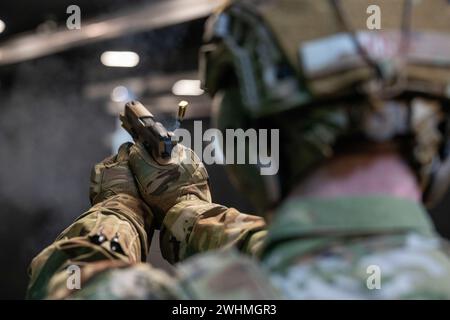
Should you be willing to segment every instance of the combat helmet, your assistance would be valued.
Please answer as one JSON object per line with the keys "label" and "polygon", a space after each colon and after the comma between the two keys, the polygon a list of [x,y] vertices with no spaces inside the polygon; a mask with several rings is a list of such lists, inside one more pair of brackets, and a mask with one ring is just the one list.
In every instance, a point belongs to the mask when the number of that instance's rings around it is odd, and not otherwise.
{"label": "combat helmet", "polygon": [[424,193],[424,202],[429,205],[436,202],[447,188],[450,180],[449,135],[450,68],[450,3],[446,0],[415,1],[411,0],[267,0],[258,1],[231,1],[207,21],[200,57],[200,67],[203,86],[213,99],[215,124],[219,129],[238,128],[280,128],[280,171],[274,176],[262,176],[257,165],[232,165],[226,166],[233,180],[250,198],[260,211],[268,210],[282,200],[299,180],[321,162],[332,157],[337,147],[355,139],[378,142],[392,140],[400,143],[405,156],[414,168]]}

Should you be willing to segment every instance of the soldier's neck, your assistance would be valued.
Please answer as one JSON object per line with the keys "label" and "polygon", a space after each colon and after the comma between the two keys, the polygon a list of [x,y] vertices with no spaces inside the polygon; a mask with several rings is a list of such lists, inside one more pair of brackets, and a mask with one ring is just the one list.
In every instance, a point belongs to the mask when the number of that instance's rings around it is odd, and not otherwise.
{"label": "soldier's neck", "polygon": [[385,195],[413,200],[418,202],[421,198],[421,192],[415,176],[410,168],[396,152],[382,152],[355,154],[341,155],[335,157],[326,164],[315,171],[302,182],[290,195],[290,197],[312,197],[325,198],[351,196]]}

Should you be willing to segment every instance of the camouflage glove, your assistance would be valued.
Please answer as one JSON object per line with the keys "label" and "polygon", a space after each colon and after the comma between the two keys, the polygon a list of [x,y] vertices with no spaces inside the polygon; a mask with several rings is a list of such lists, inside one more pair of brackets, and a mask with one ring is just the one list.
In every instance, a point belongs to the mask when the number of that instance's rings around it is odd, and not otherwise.
{"label": "camouflage glove", "polygon": [[208,174],[203,164],[192,150],[179,144],[173,150],[171,159],[165,163],[155,161],[151,155],[149,155],[141,145],[137,144],[130,148],[129,163],[131,169],[134,174],[140,192],[143,199],[151,208],[154,214],[156,221],[160,224],[168,210],[178,203],[184,200],[195,199],[211,202],[211,197],[208,182]]}
{"label": "camouflage glove", "polygon": [[136,185],[133,175],[128,165],[129,151],[133,143],[125,143],[120,146],[117,155],[109,157],[94,166],[91,173],[90,191],[89,193],[91,204],[94,205],[118,194],[126,194],[138,199],[140,198],[139,192]]}

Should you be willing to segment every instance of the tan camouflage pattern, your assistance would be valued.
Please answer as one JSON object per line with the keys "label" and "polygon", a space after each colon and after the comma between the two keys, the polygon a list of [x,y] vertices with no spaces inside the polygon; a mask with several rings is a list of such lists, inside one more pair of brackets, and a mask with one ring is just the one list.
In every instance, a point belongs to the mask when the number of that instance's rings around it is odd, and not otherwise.
{"label": "tan camouflage pattern", "polygon": [[[118,194],[95,205],[78,219],[58,237],[57,241],[35,258],[31,266],[30,298],[71,298],[108,299],[125,298],[144,299],[187,298],[246,299],[281,298],[298,299],[349,299],[450,298],[450,262],[423,209],[413,202],[386,197],[330,199],[326,201],[295,199],[285,203],[275,213],[272,226],[266,235],[264,219],[244,214],[232,209],[208,202],[191,195],[171,208],[164,217],[161,230],[161,249],[167,260],[174,262],[193,257],[179,264],[173,278],[138,261],[144,261],[149,245],[149,229],[152,216],[142,201],[125,194]],[[64,270],[70,263],[82,266],[82,290],[68,290],[66,284],[68,273]],[[368,277],[367,268],[374,265],[381,269],[381,288],[371,289],[367,286]],[[119,233],[122,253],[111,250],[111,239]],[[92,243],[92,236],[98,235],[101,230],[107,240],[100,245]],[[205,251],[212,252],[206,255],[192,255]],[[241,253],[231,252],[231,248],[241,249]],[[250,253],[256,256],[252,259],[248,258]]]}
{"label": "tan camouflage pattern", "polygon": [[[54,243],[40,253],[33,261],[30,267],[29,298],[70,299],[255,299],[278,298],[300,299],[307,298],[347,299],[450,298],[450,262],[423,209],[417,203],[388,197],[344,198],[321,200],[295,199],[281,205],[274,214],[271,227],[267,232],[264,220],[211,202],[206,171],[199,161],[194,161],[194,165],[180,162],[165,166],[155,165],[136,147],[124,145],[117,156],[107,159],[95,167],[91,183],[91,198],[96,204],[60,234]],[[152,175],[158,183],[136,177],[141,183],[140,190],[148,193],[147,200],[161,213],[169,205],[159,202],[154,190],[169,190],[169,194],[162,197],[174,205],[162,216],[160,244],[163,256],[170,262],[181,261],[172,277],[144,263],[155,225],[153,213],[143,201],[135,197],[134,181],[127,164],[127,159],[133,171]],[[67,288],[69,275],[66,268],[74,264],[81,268],[81,290]],[[382,272],[381,289],[369,289],[367,267],[377,265]],[[178,185],[184,188],[183,193],[175,191]],[[179,174],[164,174],[165,169]],[[189,185],[193,180],[202,187]],[[102,242],[96,241],[100,235],[104,238]],[[126,190],[131,194],[120,193]]]}
{"label": "tan camouflage pattern", "polygon": [[170,160],[166,164],[161,164],[153,159],[145,150],[142,146],[137,144],[130,148],[129,160],[129,164],[134,176],[143,200],[151,207],[157,221],[161,223],[166,212],[176,204],[181,201],[194,196],[206,202],[211,202],[211,197],[208,184],[208,174],[203,164],[192,150],[179,144],[174,148]]}
{"label": "tan camouflage pattern", "polygon": [[[221,250],[207,253],[191,258],[178,265],[173,275],[169,275],[165,272],[154,268],[147,264],[121,265],[110,265],[110,269],[104,269],[95,277],[85,284],[81,290],[68,290],[62,285],[58,296],[55,291],[47,298],[54,299],[59,299],[63,297],[70,299],[143,299],[147,300],[162,299],[273,299],[281,298],[280,292],[268,281],[269,275],[259,267],[256,261],[233,250]],[[65,283],[66,274],[61,274],[60,284]]]}
{"label": "tan camouflage pattern", "polygon": [[[68,266],[73,264],[81,266],[98,261],[120,261],[126,263],[134,263],[146,260],[153,232],[153,217],[143,201],[125,194],[118,194],[95,205],[88,211],[80,216],[76,221],[62,232],[53,243],[34,258],[30,266],[30,279],[28,291],[28,298],[42,298],[47,295],[47,288],[53,275],[63,270]],[[100,242],[93,240],[100,235],[105,239]]]}
{"label": "tan camouflage pattern", "polygon": [[177,266],[176,278],[178,285],[189,299],[220,300],[245,300],[278,299],[282,296],[280,291],[269,281],[270,275],[258,265],[258,261],[231,248],[226,248],[218,250],[211,251],[198,255],[187,260]]}
{"label": "tan camouflage pattern", "polygon": [[[280,43],[294,65],[298,64],[298,49],[302,43],[346,31],[340,22],[329,0],[262,0],[263,5],[257,7],[258,13],[268,22]],[[381,30],[392,30],[401,28],[403,10],[406,0],[339,0],[350,25],[354,30],[367,30],[367,19],[370,15],[366,12],[369,5],[376,5],[380,7],[382,14]],[[411,27],[413,31],[432,30],[445,33],[450,32],[450,22],[448,18],[450,14],[450,9],[446,0],[430,0],[426,1],[414,1],[412,8],[412,14]],[[255,2],[255,0],[237,0],[234,2]]]}
{"label": "tan camouflage pattern", "polygon": [[197,253],[218,248],[235,246],[243,252],[256,254],[264,235],[265,222],[262,218],[241,213],[234,209],[211,203],[211,197],[208,182],[208,174],[203,164],[192,150],[180,144],[175,147],[170,160],[164,164],[154,160],[140,144],[136,144],[129,149],[129,165],[134,175],[143,199],[151,207],[156,219],[162,223],[160,236],[162,255],[171,263],[177,262]]}
{"label": "tan camouflage pattern", "polygon": [[132,145],[131,143],[125,143],[119,147],[117,155],[109,157],[94,166],[91,172],[90,183],[90,190],[89,194],[91,202],[93,205],[102,201],[114,195],[121,194],[128,194],[136,198],[140,198],[139,192],[134,181],[134,177],[128,165],[129,155],[129,151]]}
{"label": "tan camouflage pattern", "polygon": [[69,290],[66,285],[67,273],[63,271],[53,277],[49,290],[49,295],[46,299],[81,299],[102,300],[125,299],[145,300],[168,299],[179,299],[184,297],[184,292],[177,286],[174,278],[163,271],[153,268],[149,264],[143,263],[132,264],[126,263],[121,263],[117,261],[109,261],[105,263],[99,262],[88,264],[82,268],[82,290],[75,289]]}
{"label": "tan camouflage pattern", "polygon": [[229,208],[197,199],[191,199],[179,203],[169,210],[164,219],[160,234],[161,244],[160,244],[163,257],[172,263],[180,261],[196,253],[221,248],[233,247],[237,248],[242,252],[254,255],[258,254],[263,240],[266,234],[265,227],[265,222],[263,218],[242,213],[233,208]]}
{"label": "tan camouflage pattern", "polygon": [[[193,254],[217,248],[235,246],[245,253],[257,254],[265,235],[265,223],[262,218],[240,213],[236,210],[211,203],[206,170],[192,150],[182,147],[178,148],[172,162],[161,165],[146,155],[141,147],[125,144],[120,147],[118,155],[106,159],[95,166],[91,174],[90,197],[94,206],[82,215],[57,238],[55,242],[36,257],[30,267],[30,281],[28,298],[41,298],[45,297],[56,299],[68,297],[74,292],[67,289],[66,282],[69,275],[66,268],[74,264],[81,267],[83,285],[96,281],[98,274],[100,279],[114,277],[122,272],[106,270],[128,267],[140,273],[143,267],[137,263],[146,260],[153,232],[156,225],[152,210],[138,197],[140,193],[158,214],[162,221],[161,242],[162,254],[171,262],[180,261]],[[141,193],[136,189],[135,180],[139,183]],[[192,161],[183,161],[187,155]],[[130,171],[129,164],[134,169],[134,174]],[[100,236],[104,238],[102,242],[97,241]],[[166,295],[156,295],[155,297],[166,297]],[[126,296],[130,298],[138,296]]]}
{"label": "tan camouflage pattern", "polygon": [[[123,273],[131,277],[141,278],[140,274],[145,270],[156,271],[149,266],[142,266],[138,261],[145,261],[149,249],[152,231],[152,216],[142,201],[123,194],[119,194],[97,204],[79,218],[60,235],[54,243],[35,258],[30,266],[31,276],[29,291],[29,298],[44,298],[58,299],[69,297],[77,291],[67,289],[66,282],[69,275],[66,271],[67,266],[74,264],[82,268],[82,286],[93,283],[102,283],[108,279],[120,278]],[[175,262],[200,252],[213,249],[235,247],[245,253],[256,255],[259,251],[266,233],[264,220],[260,217],[243,214],[234,209],[212,204],[199,199],[191,199],[178,204],[166,215],[161,232],[161,245],[163,255],[171,262]],[[155,275],[150,274],[147,278],[152,280],[145,283],[148,292],[141,296],[129,292],[103,293],[95,298],[169,298],[172,291],[170,278],[157,271]],[[123,254],[111,250],[111,241],[118,233]],[[92,243],[91,237],[101,232],[107,240],[99,245]],[[48,271],[48,265],[53,263],[51,255],[64,252],[64,256]],[[38,278],[43,276],[47,278],[43,285],[35,286]],[[83,293],[79,296],[94,298],[89,293]],[[117,268],[131,271],[109,271]],[[115,288],[114,284],[104,284],[111,287]],[[137,285],[143,284],[136,280]],[[164,293],[158,293],[159,288]],[[154,279],[161,279],[160,283]],[[118,284],[124,282],[117,280]]]}
{"label": "tan camouflage pattern", "polygon": [[[450,299],[450,258],[444,250],[446,245],[435,233],[423,208],[418,204],[404,200],[377,196],[365,198],[346,198],[334,200],[308,202],[303,199],[295,199],[281,206],[275,215],[264,244],[259,261],[235,252],[221,250],[195,256],[177,266],[177,282],[191,299],[390,299]],[[380,288],[371,287],[372,281],[370,277],[374,266],[380,269]],[[260,288],[264,288],[265,295],[261,293]]]}
{"label": "tan camouflage pattern", "polygon": [[[435,232],[425,210],[418,204],[412,201],[382,196],[326,199],[295,199],[285,203],[280,207],[269,231],[263,252],[262,266],[271,273],[271,281],[288,299],[450,299],[450,261],[448,253],[444,251],[446,245]],[[373,267],[379,270],[379,288],[369,287],[373,284],[371,276]]]}
{"label": "tan camouflage pattern", "polygon": [[[258,299],[273,298],[308,299],[450,299],[450,261],[447,253],[443,251],[443,243],[434,232],[424,211],[418,204],[387,197],[376,197],[372,199],[358,198],[349,198],[327,201],[313,201],[306,205],[303,199],[291,201],[280,208],[266,237],[261,224],[257,227],[258,218],[240,214],[235,210],[193,199],[179,204],[169,211],[163,229],[180,239],[161,238],[164,243],[167,239],[180,244],[163,249],[185,253],[171,256],[181,259],[189,256],[189,250],[210,250],[209,253],[196,255],[179,264],[173,277],[144,264],[135,264],[136,259],[110,252],[110,256],[103,255],[93,261],[77,251],[70,261],[81,264],[83,269],[83,288],[78,291],[68,291],[64,284],[68,276],[60,267],[48,284],[47,298],[104,299],[132,298],[137,299]],[[369,280],[368,268],[374,265],[381,269],[381,288],[371,290],[367,284]],[[247,252],[254,250],[250,243],[257,245],[259,255],[250,260],[249,255],[230,251],[233,245]],[[59,240],[35,259],[34,267],[48,263],[44,257],[47,250],[52,250]],[[82,229],[71,227],[62,234],[67,235]],[[138,255],[138,245],[124,251]],[[122,231],[138,237],[134,228]],[[190,226],[179,223],[189,220],[194,221]],[[84,245],[92,251],[92,244],[85,241]],[[101,246],[96,251],[108,249]],[[109,205],[107,200],[100,205]],[[368,206],[363,213],[365,202]]]}

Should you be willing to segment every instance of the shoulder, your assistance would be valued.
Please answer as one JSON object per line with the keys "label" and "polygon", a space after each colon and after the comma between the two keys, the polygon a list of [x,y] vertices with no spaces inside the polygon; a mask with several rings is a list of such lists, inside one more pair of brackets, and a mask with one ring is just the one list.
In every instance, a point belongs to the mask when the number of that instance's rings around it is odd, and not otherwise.
{"label": "shoulder", "polygon": [[184,297],[182,290],[178,287],[175,278],[164,271],[154,268],[145,263],[131,264],[125,264],[122,266],[109,268],[99,272],[87,281],[82,283],[80,290],[75,290],[67,299],[112,300],[120,299],[133,300],[150,300],[173,299],[179,299]]}
{"label": "shoulder", "polygon": [[98,274],[82,286],[81,290],[72,293],[69,298],[75,299],[196,299],[276,299],[280,297],[277,291],[271,284],[268,276],[259,266],[257,261],[245,256],[234,250],[229,250],[214,251],[194,256],[177,265],[173,274],[169,274],[144,263],[109,269]]}

